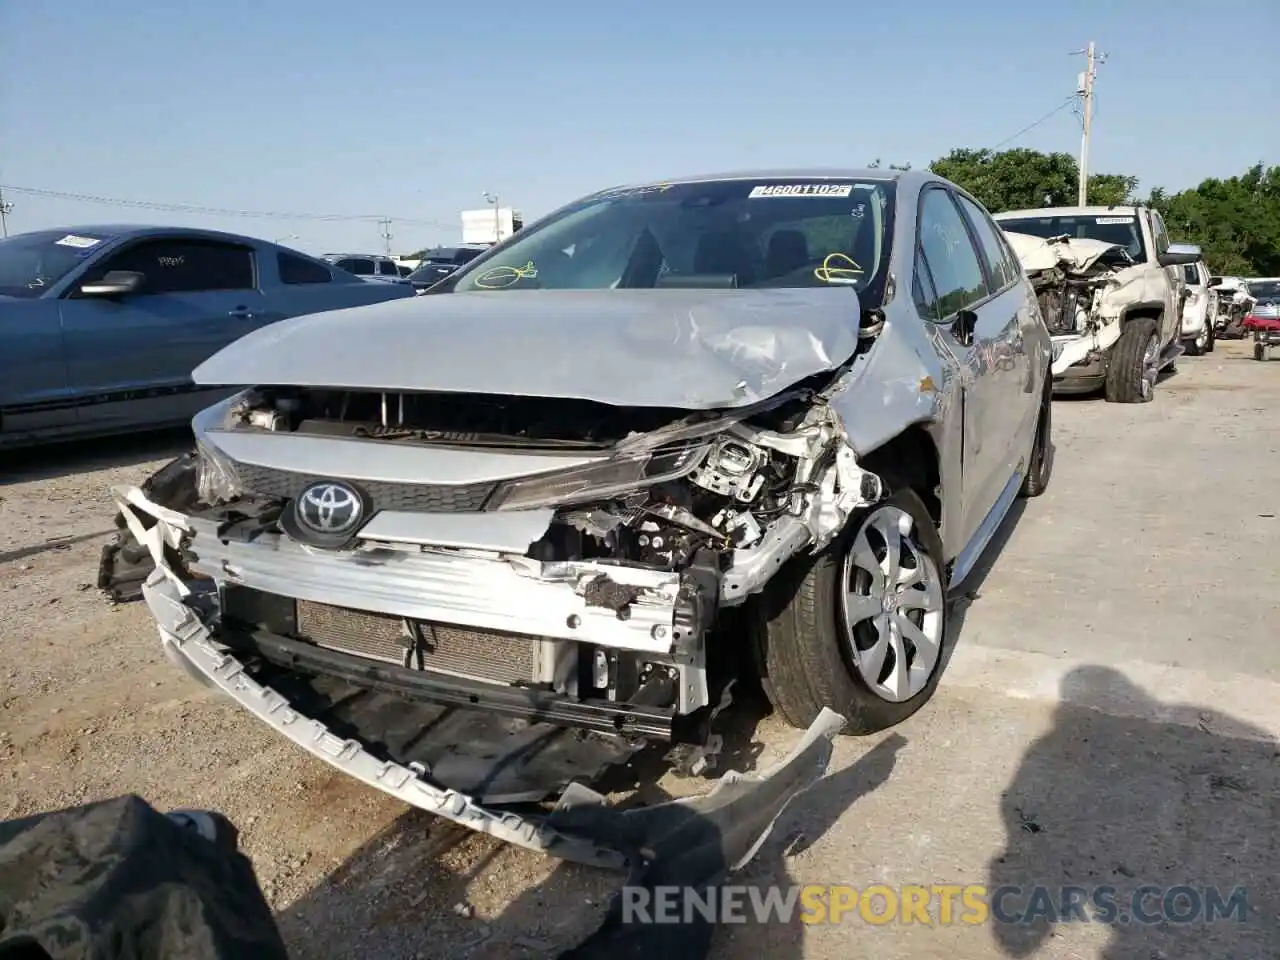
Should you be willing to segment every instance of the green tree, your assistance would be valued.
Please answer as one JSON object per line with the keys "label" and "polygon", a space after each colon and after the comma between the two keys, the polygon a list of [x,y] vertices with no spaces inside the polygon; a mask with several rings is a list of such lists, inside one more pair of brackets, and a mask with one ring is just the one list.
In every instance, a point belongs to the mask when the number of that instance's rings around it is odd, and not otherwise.
{"label": "green tree", "polygon": [[1242,175],[1224,179],[1209,178],[1197,186],[1172,195],[1160,188],[1152,189],[1147,202],[1161,212],[1174,239],[1200,244],[1212,272],[1225,275],[1268,276],[1280,275],[1280,166],[1267,167],[1259,162]]}
{"label": "green tree", "polygon": [[[997,152],[987,149],[958,148],[929,165],[933,172],[954,182],[972,194],[992,212],[1035,207],[1074,205],[1078,198],[1079,167],[1074,157],[1065,152],[1045,153],[1023,148]],[[1125,174],[1092,174],[1089,179],[1088,200],[1091,204],[1115,205],[1130,201],[1139,179]]]}

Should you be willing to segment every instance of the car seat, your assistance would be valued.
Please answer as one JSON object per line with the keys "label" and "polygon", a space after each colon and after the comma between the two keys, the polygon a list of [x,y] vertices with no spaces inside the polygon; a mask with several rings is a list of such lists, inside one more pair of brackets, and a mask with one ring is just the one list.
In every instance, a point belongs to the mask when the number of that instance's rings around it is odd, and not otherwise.
{"label": "car seat", "polygon": [[801,268],[811,261],[806,237],[801,231],[792,229],[776,230],[770,237],[766,258],[766,270],[769,277],[783,276]]}

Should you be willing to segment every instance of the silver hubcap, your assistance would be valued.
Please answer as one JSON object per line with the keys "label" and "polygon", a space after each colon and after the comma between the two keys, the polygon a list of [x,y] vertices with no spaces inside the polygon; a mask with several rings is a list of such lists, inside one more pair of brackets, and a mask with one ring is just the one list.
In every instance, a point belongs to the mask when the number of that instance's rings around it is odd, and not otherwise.
{"label": "silver hubcap", "polygon": [[1141,389],[1143,397],[1147,397],[1152,394],[1158,374],[1158,365],[1159,347],[1157,338],[1153,335],[1144,350]]}
{"label": "silver hubcap", "polygon": [[1207,326],[1201,330],[1195,341],[1197,348],[1202,349],[1208,344],[1208,332]]}
{"label": "silver hubcap", "polygon": [[940,654],[944,620],[943,591],[937,565],[920,547],[914,535],[914,519],[898,507],[885,506],[871,513],[864,521],[843,561],[840,597],[846,639],[857,670],[870,689],[887,702],[903,702],[921,692],[936,669]]}

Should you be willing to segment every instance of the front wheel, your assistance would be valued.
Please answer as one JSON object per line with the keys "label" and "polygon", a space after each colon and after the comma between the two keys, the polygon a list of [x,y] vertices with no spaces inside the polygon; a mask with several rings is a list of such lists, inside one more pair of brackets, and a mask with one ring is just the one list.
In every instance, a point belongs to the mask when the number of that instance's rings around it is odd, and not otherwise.
{"label": "front wheel", "polygon": [[1261,361],[1266,359],[1266,346],[1260,342],[1254,343],[1253,352],[1253,358],[1257,361]]}
{"label": "front wheel", "polygon": [[1209,325],[1206,323],[1199,333],[1191,340],[1187,342],[1186,352],[1192,356],[1201,356],[1209,351],[1210,333]]}
{"label": "front wheel", "polygon": [[1125,403],[1144,403],[1153,400],[1155,383],[1158,375],[1160,350],[1157,321],[1150,317],[1139,317],[1127,321],[1120,337],[1110,350],[1105,383],[1105,397],[1108,402]]}
{"label": "front wheel", "polygon": [[1214,351],[1216,340],[1216,330],[1212,324],[1206,322],[1206,343],[1204,353],[1208,354]]}
{"label": "front wheel", "polygon": [[763,597],[758,639],[762,686],[776,710],[793,726],[805,729],[825,706],[847,717],[846,734],[871,734],[902,722],[930,700],[940,678],[947,612],[941,542],[927,509],[913,490],[902,490],[867,511],[818,557],[803,559],[775,579]]}

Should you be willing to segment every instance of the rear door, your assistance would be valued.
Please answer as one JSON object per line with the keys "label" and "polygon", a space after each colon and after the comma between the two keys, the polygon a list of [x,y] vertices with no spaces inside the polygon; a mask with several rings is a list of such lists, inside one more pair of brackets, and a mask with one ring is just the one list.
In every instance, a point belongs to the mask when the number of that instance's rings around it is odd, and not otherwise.
{"label": "rear door", "polygon": [[250,246],[208,239],[177,236],[145,238],[112,254],[80,280],[82,284],[117,270],[142,273],[143,283],[138,293],[115,299],[83,296],[78,283],[60,304],[67,357],[68,377],[74,391],[89,402],[80,410],[80,423],[106,427],[143,426],[183,421],[226,390],[200,391],[191,383],[190,372],[219,349],[260,325],[266,317],[266,301],[258,288],[254,250]]}
{"label": "rear door", "polygon": [[[952,353],[960,368],[963,406],[962,477],[964,542],[968,544],[994,505],[1009,476],[1005,470],[1009,444],[998,425],[1004,418],[1000,383],[990,373],[998,343],[1014,335],[1016,311],[1009,311],[1007,303],[994,305],[982,260],[969,229],[949,191],[940,185],[927,187],[921,194],[917,232],[918,307],[923,315],[938,325],[944,347]],[[957,321],[972,320],[971,336],[962,336]]]}

